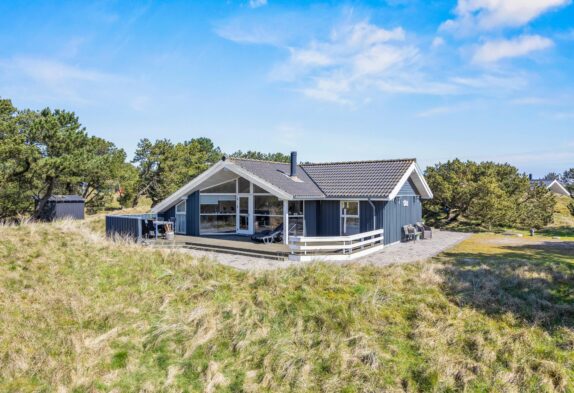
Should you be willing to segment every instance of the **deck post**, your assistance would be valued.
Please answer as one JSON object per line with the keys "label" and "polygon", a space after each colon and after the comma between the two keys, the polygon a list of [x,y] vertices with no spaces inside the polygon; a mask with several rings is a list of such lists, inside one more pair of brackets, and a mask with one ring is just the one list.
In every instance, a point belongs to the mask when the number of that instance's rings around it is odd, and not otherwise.
{"label": "deck post", "polygon": [[283,200],[283,209],[284,229],[283,240],[284,244],[288,245],[289,243],[289,217],[288,204],[288,200]]}

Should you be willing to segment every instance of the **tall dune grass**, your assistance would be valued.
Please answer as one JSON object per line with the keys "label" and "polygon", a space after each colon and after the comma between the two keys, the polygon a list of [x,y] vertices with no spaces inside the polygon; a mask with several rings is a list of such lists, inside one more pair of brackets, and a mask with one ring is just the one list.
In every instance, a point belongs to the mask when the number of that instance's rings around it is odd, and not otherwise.
{"label": "tall dune grass", "polygon": [[146,249],[127,241],[111,243],[92,227],[98,223],[65,221],[52,224],[33,224],[0,227],[0,391],[30,391],[89,392],[96,391],[253,392],[322,391],[326,392],[437,391],[570,391],[574,390],[573,259],[569,249],[551,248],[547,251],[496,243],[496,237],[475,236],[447,254],[425,263],[380,268],[318,264],[300,268],[252,273],[234,270],[205,259],[198,260],[183,252]]}

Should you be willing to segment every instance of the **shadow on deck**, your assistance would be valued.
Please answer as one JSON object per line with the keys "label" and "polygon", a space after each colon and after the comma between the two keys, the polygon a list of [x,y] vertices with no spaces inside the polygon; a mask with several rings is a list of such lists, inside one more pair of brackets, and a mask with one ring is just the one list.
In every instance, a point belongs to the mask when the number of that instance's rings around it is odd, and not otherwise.
{"label": "shadow on deck", "polygon": [[247,256],[280,260],[286,260],[289,255],[289,247],[282,243],[265,244],[253,242],[249,236],[234,235],[216,236],[215,235],[198,237],[194,236],[176,235],[174,239],[169,241],[161,239],[155,240],[146,240],[147,243],[157,247],[173,247],[191,249],[203,251],[216,252]]}

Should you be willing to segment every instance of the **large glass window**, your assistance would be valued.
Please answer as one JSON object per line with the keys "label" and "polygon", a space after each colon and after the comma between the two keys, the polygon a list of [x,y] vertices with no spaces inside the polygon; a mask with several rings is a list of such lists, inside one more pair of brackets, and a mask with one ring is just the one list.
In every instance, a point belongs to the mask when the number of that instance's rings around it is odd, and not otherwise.
{"label": "large glass window", "polygon": [[260,232],[266,230],[272,230],[283,223],[283,201],[279,200],[277,197],[269,195],[261,196],[263,195],[254,195],[254,225],[255,232]]}
{"label": "large glass window", "polygon": [[304,236],[304,201],[289,201],[288,206],[289,211],[288,212],[289,217],[288,221],[289,227],[289,235],[294,236]]}
{"label": "large glass window", "polygon": [[340,232],[342,236],[352,235],[355,234],[360,233],[359,202],[357,201],[342,201],[340,206],[341,210],[340,214],[341,218],[341,224]]}
{"label": "large glass window", "polygon": [[209,233],[232,233],[236,231],[236,199],[235,195],[200,195],[200,230],[202,234]]}
{"label": "large glass window", "polygon": [[205,193],[218,194],[225,193],[234,194],[237,192],[236,187],[236,180],[232,180],[232,181],[227,182],[201,190],[201,193]]}
{"label": "large glass window", "polygon": [[186,201],[181,201],[181,202],[177,204],[175,209],[176,213],[181,214],[185,214],[186,212]]}
{"label": "large glass window", "polygon": [[254,210],[255,214],[262,215],[283,215],[283,201],[279,200],[277,197],[269,195],[270,196],[262,196],[256,195],[254,198]]}
{"label": "large glass window", "polygon": [[250,182],[247,180],[243,178],[239,178],[238,181],[238,192],[241,193],[250,193]]}
{"label": "large glass window", "polygon": [[253,184],[253,193],[258,194],[268,194],[268,192],[264,189],[260,187],[255,184]]}

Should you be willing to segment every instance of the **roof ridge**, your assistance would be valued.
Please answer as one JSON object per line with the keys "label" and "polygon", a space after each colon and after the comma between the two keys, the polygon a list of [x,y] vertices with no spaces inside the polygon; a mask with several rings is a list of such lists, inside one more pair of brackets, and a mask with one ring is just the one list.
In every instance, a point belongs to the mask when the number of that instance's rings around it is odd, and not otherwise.
{"label": "roof ridge", "polygon": [[232,160],[251,161],[266,163],[281,164],[289,165],[289,162],[284,162],[268,160],[256,159],[251,158],[233,157],[229,156],[231,157],[225,157],[225,160]]}
{"label": "roof ridge", "polygon": [[301,164],[302,167],[309,166],[331,165],[350,164],[372,163],[389,162],[403,162],[401,161],[410,162],[414,162],[417,160],[414,158],[406,158],[402,159],[391,159],[369,160],[347,161],[332,162],[328,162],[310,163]]}

